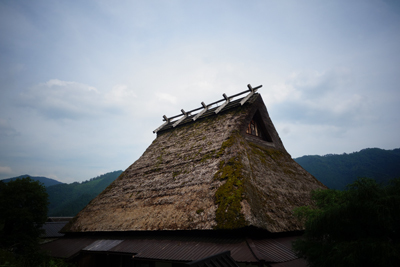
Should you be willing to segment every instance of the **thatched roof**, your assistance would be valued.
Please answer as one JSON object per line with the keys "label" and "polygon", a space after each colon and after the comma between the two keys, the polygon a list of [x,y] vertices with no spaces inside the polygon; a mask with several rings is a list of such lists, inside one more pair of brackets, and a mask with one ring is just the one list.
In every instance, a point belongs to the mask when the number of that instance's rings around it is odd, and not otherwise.
{"label": "thatched roof", "polygon": [[[265,229],[271,232],[283,232],[301,230],[302,226],[294,217],[292,213],[294,207],[311,204],[310,195],[311,190],[325,187],[293,160],[286,151],[270,118],[260,95],[256,93],[243,105],[239,104],[240,100],[233,101],[217,114],[211,110],[194,121],[189,116],[176,127],[172,127],[172,122],[165,125],[157,132],[157,137],[138,160],[129,167],[108,187],[85,207],[62,231],[69,232],[129,231],[160,230],[191,230],[234,229],[250,226]],[[245,133],[251,120],[255,120],[263,136],[259,137]]]}

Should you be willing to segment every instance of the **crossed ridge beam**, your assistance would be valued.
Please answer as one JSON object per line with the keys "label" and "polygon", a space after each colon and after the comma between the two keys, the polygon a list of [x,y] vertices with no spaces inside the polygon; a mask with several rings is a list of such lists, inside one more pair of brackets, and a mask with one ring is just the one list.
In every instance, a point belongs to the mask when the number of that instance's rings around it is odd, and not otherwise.
{"label": "crossed ridge beam", "polygon": [[204,114],[210,107],[223,101],[226,101],[214,111],[216,115],[227,105],[229,104],[232,99],[243,94],[248,93],[240,102],[242,106],[258,89],[262,87],[262,85],[253,88],[250,84],[247,84],[248,90],[239,93],[228,97],[224,92],[223,99],[216,101],[207,105],[203,102],[201,102],[202,106],[198,108],[185,112],[182,108],[181,111],[183,113],[169,118],[165,115],[163,115],[163,121],[165,121],[163,124],[153,131],[153,133],[156,133],[171,122],[174,119],[183,116],[183,117],[173,122],[173,127],[177,126],[184,120],[194,112],[201,110],[201,111],[191,118],[193,121],[197,120],[200,116]]}

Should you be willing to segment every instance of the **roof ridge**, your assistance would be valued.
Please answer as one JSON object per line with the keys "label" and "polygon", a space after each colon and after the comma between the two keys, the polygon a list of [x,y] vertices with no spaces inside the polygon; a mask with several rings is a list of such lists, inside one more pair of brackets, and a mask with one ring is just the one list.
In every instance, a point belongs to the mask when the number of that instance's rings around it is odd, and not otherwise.
{"label": "roof ridge", "polygon": [[153,133],[157,133],[159,131],[165,126],[172,122],[171,120],[180,117],[182,117],[174,122],[172,126],[175,127],[178,125],[189,116],[193,115],[192,112],[201,111],[195,114],[192,118],[193,122],[204,113],[212,106],[221,102],[225,100],[225,102],[214,111],[216,115],[228,104],[229,104],[232,99],[243,94],[248,93],[240,102],[242,106],[250,97],[256,93],[258,89],[262,87],[262,85],[253,88],[250,84],[247,84],[248,90],[243,91],[234,95],[228,97],[224,92],[223,99],[216,101],[207,105],[203,102],[201,102],[202,106],[198,108],[191,110],[187,112],[181,109],[182,114],[179,114],[168,118],[166,115],[163,115],[163,121],[165,121],[163,124],[153,131]]}

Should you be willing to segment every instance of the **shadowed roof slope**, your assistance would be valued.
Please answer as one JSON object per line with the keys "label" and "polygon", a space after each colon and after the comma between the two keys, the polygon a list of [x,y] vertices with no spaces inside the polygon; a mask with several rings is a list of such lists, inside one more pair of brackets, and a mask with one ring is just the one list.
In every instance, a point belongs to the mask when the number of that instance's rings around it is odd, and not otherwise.
{"label": "shadowed roof slope", "polygon": [[[196,121],[192,121],[189,117],[176,127],[165,127],[157,133],[157,137],[138,160],[129,167],[108,187],[85,207],[62,231],[69,232],[129,231],[164,230],[187,230],[236,229],[249,226],[265,229],[271,232],[301,231],[302,227],[292,214],[293,207],[311,204],[310,195],[311,190],[325,187],[296,163],[286,151],[272,122],[260,95],[256,93],[243,105],[236,105],[234,100],[217,114],[211,110]],[[253,123],[257,129],[259,137],[248,133]]]}

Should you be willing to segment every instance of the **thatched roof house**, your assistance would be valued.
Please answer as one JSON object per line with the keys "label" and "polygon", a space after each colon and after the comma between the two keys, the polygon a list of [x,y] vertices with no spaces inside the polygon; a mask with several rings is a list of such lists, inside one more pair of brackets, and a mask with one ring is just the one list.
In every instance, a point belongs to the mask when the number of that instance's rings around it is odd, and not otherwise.
{"label": "thatched roof house", "polygon": [[157,131],[157,137],[140,158],[122,173],[120,177],[116,180],[77,215],[63,231],[70,232],[168,230],[187,230],[234,229],[250,226],[265,229],[271,232],[285,232],[303,229],[298,221],[293,217],[292,210],[296,207],[310,204],[310,191],[324,186],[296,163],[286,151],[272,122],[260,94],[254,93],[243,105],[239,104],[242,99],[230,102],[216,114],[216,108],[207,111],[193,121],[194,115],[189,115],[174,128],[174,122],[169,122]]}
{"label": "thatched roof house", "polygon": [[[269,116],[261,95],[256,92],[258,88],[249,86],[249,90],[231,97],[224,95],[224,99],[191,111],[186,113],[183,109],[181,115],[170,118],[165,117],[165,123],[155,130],[157,137],[138,160],[130,166],[108,187],[85,207],[62,231],[68,235],[86,234],[130,233],[134,235],[146,233],[184,232],[186,233],[203,231],[216,233],[220,230],[239,231],[246,229],[259,229],[268,233],[284,233],[302,230],[302,225],[293,217],[292,210],[296,207],[311,204],[310,191],[325,187],[292,159],[286,150]],[[256,246],[246,239],[247,248]],[[258,251],[267,247],[263,242]],[[248,94],[244,97],[234,100],[244,93]],[[253,248],[249,255],[257,255]],[[290,259],[296,259],[292,252]],[[213,107],[222,101],[222,105]],[[223,252],[217,249],[213,252]]]}

